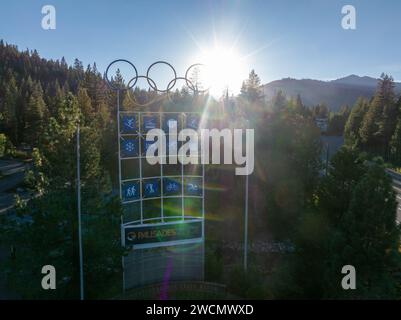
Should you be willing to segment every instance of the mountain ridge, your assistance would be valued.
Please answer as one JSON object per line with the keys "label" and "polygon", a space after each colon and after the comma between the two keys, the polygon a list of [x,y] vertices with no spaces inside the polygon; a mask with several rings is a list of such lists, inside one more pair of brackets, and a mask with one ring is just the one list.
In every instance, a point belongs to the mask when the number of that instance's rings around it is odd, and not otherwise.
{"label": "mountain ridge", "polygon": [[[313,79],[304,79],[284,78],[280,80],[275,80],[263,85],[262,89],[266,99],[270,99],[280,90],[284,92],[287,96],[296,96],[299,94],[304,104],[308,106],[313,106],[323,102],[333,111],[338,111],[343,105],[353,106],[359,97],[363,97],[370,99],[375,93],[379,79],[367,76],[360,76],[352,74],[344,77],[328,81]],[[395,82],[395,90],[396,94],[401,94],[401,82]]]}

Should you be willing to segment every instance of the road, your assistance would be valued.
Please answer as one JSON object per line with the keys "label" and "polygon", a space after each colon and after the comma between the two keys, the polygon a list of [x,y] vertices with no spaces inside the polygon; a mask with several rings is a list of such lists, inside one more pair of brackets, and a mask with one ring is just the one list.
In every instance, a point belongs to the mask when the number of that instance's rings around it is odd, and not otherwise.
{"label": "road", "polygon": [[0,172],[1,176],[0,181],[0,214],[10,208],[14,205],[14,197],[16,193],[16,189],[23,181],[25,176],[25,172],[28,168],[29,164],[16,160],[0,160]]}

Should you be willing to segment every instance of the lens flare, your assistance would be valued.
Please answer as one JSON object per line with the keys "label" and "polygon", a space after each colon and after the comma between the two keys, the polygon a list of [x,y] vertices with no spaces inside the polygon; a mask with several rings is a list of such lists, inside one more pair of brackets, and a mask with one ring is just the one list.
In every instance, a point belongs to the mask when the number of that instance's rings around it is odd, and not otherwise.
{"label": "lens flare", "polygon": [[227,47],[220,45],[218,45],[210,49],[203,49],[199,57],[194,61],[199,61],[204,67],[197,75],[197,82],[202,84],[202,88],[208,88],[211,95],[216,97],[220,97],[228,91],[229,93],[238,94],[240,90],[243,80],[247,78],[248,72],[244,59],[240,55],[234,48]]}

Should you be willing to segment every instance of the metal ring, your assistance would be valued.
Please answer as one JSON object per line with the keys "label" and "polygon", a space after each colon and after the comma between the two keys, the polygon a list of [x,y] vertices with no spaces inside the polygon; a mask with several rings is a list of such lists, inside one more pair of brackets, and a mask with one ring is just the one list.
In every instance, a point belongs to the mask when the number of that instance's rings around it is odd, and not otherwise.
{"label": "metal ring", "polygon": [[[209,87],[203,90],[198,90],[200,89],[195,88],[194,84],[190,81],[189,81],[188,77],[188,73],[191,68],[199,66],[204,66],[204,64],[200,63],[195,63],[188,67],[185,73],[185,77],[188,88],[189,88],[194,92],[200,93],[204,93],[208,91],[210,89]],[[188,82],[191,82],[191,86],[190,86]],[[192,85],[192,89],[191,87]]]}
{"label": "metal ring", "polygon": [[[169,93],[171,89],[172,88],[174,87],[177,80],[185,80],[187,84],[189,82],[191,84],[192,88],[195,88],[193,84],[190,80],[185,77],[177,77],[173,79],[169,82],[169,83],[167,87],[168,88],[170,88],[168,92]],[[196,91],[192,89],[187,85],[189,89],[191,89],[194,93]],[[174,85],[170,87],[170,86],[173,81],[174,83]]]}
{"label": "metal ring", "polygon": [[[135,99],[135,98],[131,96],[131,90],[128,90],[127,93],[127,95],[130,101],[133,102],[136,106],[140,107],[144,107],[148,106],[157,101],[160,96],[158,96],[154,99],[146,103],[142,104],[138,103]],[[143,76],[139,75],[131,79],[128,83],[129,84],[132,82],[130,81],[134,81],[134,84],[136,84],[139,78],[147,79],[148,83],[152,82],[153,84],[152,89],[155,88],[154,92],[158,92],[156,83],[152,79],[147,76]],[[133,87],[131,85],[131,87],[130,89]]]}
{"label": "metal ring", "polygon": [[[138,77],[138,73],[136,68],[134,64],[129,61],[125,59],[119,59],[112,61],[108,66],[105,72],[105,79],[109,87],[114,90],[123,90],[130,89],[136,84]],[[109,68],[115,63],[117,63],[118,62],[125,62],[129,64],[135,71],[135,75],[130,81],[127,88],[122,88],[114,86],[112,82],[109,80],[108,75]],[[130,87],[129,85],[132,79],[135,79],[135,81]]]}
{"label": "metal ring", "polygon": [[[184,80],[188,89],[192,91],[194,94],[207,92],[209,88],[203,90],[199,90],[189,78],[188,80],[188,75],[191,69],[197,66],[204,66],[200,63],[193,64],[187,69],[185,73],[185,77],[177,77],[177,73],[173,66],[169,63],[165,61],[158,61],[151,64],[147,69],[146,76],[138,75],[138,72],[134,64],[129,61],[125,59],[118,59],[111,62],[107,67],[104,77],[109,88],[116,90],[128,90],[128,97],[135,105],[144,107],[149,105],[165,97],[157,95],[156,98],[144,104],[140,104],[136,102],[135,98],[132,97],[130,92],[132,88],[136,85],[139,78],[147,79],[146,80],[150,88],[154,90],[155,93],[165,93],[171,100],[170,93],[175,86],[178,80]],[[129,80],[127,86],[121,87],[116,86],[112,81],[110,81],[108,73],[111,66],[118,62],[124,62],[129,64],[133,68],[135,72],[135,76]],[[149,77],[150,70],[157,64],[164,64],[170,67],[174,74],[174,77],[167,85],[166,89],[162,90],[157,88],[155,81]]]}
{"label": "metal ring", "polygon": [[[192,86],[194,89],[194,86],[192,82],[188,79],[184,77],[178,77],[174,79],[170,81],[170,82],[167,87],[168,87],[168,89],[173,81],[175,86],[176,81],[179,80],[185,80],[186,82],[188,81]],[[172,91],[168,91],[167,94],[168,97],[171,102],[174,102],[171,98],[170,94],[171,92]],[[194,94],[192,98],[192,100],[194,100],[195,94]],[[194,93],[197,92],[195,91],[191,89]],[[190,89],[189,85],[188,88]]]}
{"label": "metal ring", "polygon": [[[152,63],[148,68],[146,74],[147,80],[150,87],[157,92],[164,93],[168,93],[175,85],[175,80],[177,79],[177,75],[175,70],[173,66],[169,63],[164,61],[159,61]],[[150,69],[157,64],[163,64],[167,65],[173,70],[174,76],[174,83],[170,89],[169,86],[171,82],[170,80],[169,84],[165,90],[158,90],[156,86],[154,88],[152,85],[149,81],[149,79],[151,79],[149,76]],[[152,80],[153,84],[155,84],[156,83]]]}

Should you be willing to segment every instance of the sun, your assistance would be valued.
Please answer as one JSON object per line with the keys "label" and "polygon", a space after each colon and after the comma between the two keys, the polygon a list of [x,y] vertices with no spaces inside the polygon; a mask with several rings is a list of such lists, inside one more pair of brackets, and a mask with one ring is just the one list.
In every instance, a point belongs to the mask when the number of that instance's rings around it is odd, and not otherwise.
{"label": "sun", "polygon": [[234,48],[223,46],[215,46],[212,48],[203,50],[197,60],[204,66],[201,73],[199,82],[201,83],[203,88],[207,88],[209,90],[210,94],[216,97],[221,97],[227,90],[231,94],[239,94],[242,83],[247,77],[248,70],[247,69],[244,60]]}

